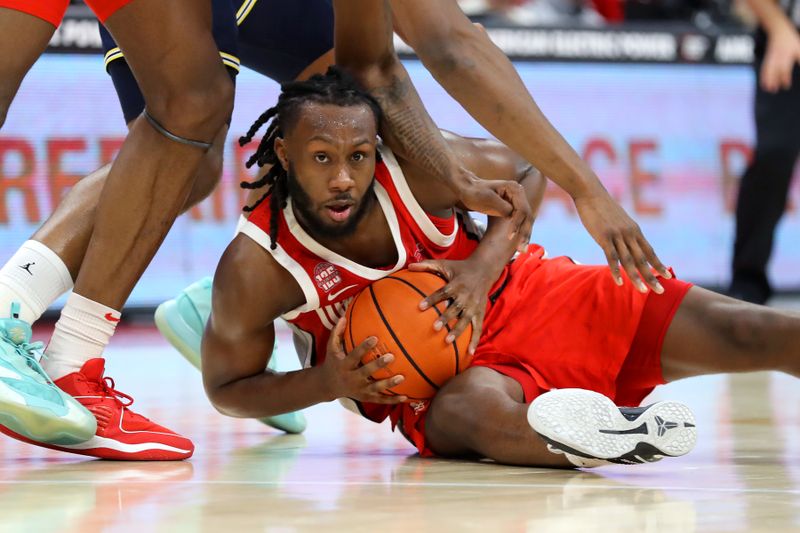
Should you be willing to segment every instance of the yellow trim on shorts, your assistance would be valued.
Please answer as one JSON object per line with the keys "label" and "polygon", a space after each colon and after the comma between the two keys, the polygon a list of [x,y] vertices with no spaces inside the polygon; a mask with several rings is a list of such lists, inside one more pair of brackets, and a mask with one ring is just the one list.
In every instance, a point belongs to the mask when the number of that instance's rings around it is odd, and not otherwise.
{"label": "yellow trim on shorts", "polygon": [[[222,62],[225,66],[233,69],[238,72],[240,71],[240,61],[238,57],[224,52],[219,52]],[[104,65],[107,70],[110,63],[115,60],[124,58],[123,53],[119,47],[115,47],[107,52],[104,57]]]}
{"label": "yellow trim on shorts", "polygon": [[115,47],[110,50],[105,54],[104,59],[104,65],[107,70],[109,65],[113,61],[118,59],[123,58],[123,54],[119,47]]}
{"label": "yellow trim on shorts", "polygon": [[219,52],[222,59],[224,65],[237,71],[238,73],[240,70],[240,62],[239,58],[230,54],[223,52]]}
{"label": "yellow trim on shorts", "polygon": [[244,0],[243,2],[237,11],[236,16],[236,21],[237,27],[241,25],[247,17],[257,2],[259,0]]}

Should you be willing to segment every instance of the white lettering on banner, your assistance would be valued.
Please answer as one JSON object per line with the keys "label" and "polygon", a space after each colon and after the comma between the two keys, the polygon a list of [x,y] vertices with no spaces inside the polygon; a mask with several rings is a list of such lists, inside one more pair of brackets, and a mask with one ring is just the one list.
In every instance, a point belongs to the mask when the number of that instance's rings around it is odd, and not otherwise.
{"label": "white lettering on banner", "polygon": [[[487,28],[487,32],[494,43],[508,56],[515,59],[597,61],[634,61],[664,63],[687,61],[691,62],[746,63],[752,62],[752,37],[748,34],[723,35],[717,36],[695,33],[684,35],[680,32],[658,31],[603,30],[538,28]],[[399,54],[413,55],[414,51],[395,35],[395,46]],[[713,47],[715,54],[708,54]]]}
{"label": "white lettering on banner", "polygon": [[493,28],[488,30],[490,37],[506,54],[523,57],[548,57],[568,59],[603,60],[637,60],[666,62],[677,59],[677,40],[674,34],[663,32],[617,32],[595,31],[545,30],[526,29],[522,30]]}
{"label": "white lettering on banner", "polygon": [[716,60],[721,63],[750,63],[754,60],[753,39],[749,36],[746,35],[742,36],[720,36],[717,41],[714,55]]}
{"label": "white lettering on banner", "polygon": [[56,31],[51,39],[49,46],[59,48],[101,49],[102,43],[98,30],[97,21],[93,19],[65,19]]}

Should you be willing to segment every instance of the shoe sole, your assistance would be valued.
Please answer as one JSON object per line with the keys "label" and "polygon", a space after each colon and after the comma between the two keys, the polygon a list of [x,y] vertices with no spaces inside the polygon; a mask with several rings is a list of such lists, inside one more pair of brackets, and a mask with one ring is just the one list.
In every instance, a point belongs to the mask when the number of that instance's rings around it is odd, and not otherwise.
{"label": "shoe sole", "polygon": [[[93,423],[87,426],[79,426],[75,424],[65,424],[65,418],[56,416],[50,411],[23,403],[9,400],[19,393],[13,392],[5,383],[0,382],[0,425],[4,426],[14,432],[36,441],[65,445],[78,444],[89,440],[95,433],[97,427]],[[94,417],[89,414],[91,422],[94,422]]]}
{"label": "shoe sole", "polygon": [[[188,334],[194,335],[193,331],[182,322],[175,323],[168,318],[170,314],[180,315],[175,308],[177,304],[176,300],[171,299],[158,306],[154,315],[154,320],[157,328],[173,347],[191,364],[201,371],[201,359],[194,350],[182,338],[178,330],[186,330]],[[295,412],[259,419],[261,423],[290,434],[299,434],[306,430],[307,422],[303,414]]]}
{"label": "shoe sole", "polygon": [[[180,461],[190,458],[193,454],[195,448],[185,450],[159,443],[143,443],[137,446],[138,450],[131,452],[122,451],[113,448],[114,442],[104,438],[95,436],[79,445],[59,445],[43,442],[28,438],[5,427],[0,427],[0,432],[10,437],[25,443],[48,449],[108,460],[121,461]],[[104,447],[106,443],[110,444]]]}
{"label": "shoe sole", "polygon": [[643,408],[628,409],[631,419],[625,417],[612,401],[601,394],[581,389],[558,389],[537,397],[528,409],[528,421],[535,431],[556,449],[582,457],[604,459],[612,462],[625,463],[649,462],[664,456],[676,457],[684,455],[693,449],[696,442],[695,419],[688,407],[680,403],[670,401],[658,402]]}

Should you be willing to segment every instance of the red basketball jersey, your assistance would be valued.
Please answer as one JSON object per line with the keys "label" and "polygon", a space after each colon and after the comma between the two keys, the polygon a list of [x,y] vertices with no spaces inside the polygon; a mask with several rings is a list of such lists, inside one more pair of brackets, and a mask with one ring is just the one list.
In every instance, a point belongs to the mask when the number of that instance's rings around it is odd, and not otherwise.
{"label": "red basketball jersey", "polygon": [[[252,212],[240,231],[262,246],[292,275],[304,292],[305,304],[282,316],[295,333],[295,346],[303,366],[308,367],[322,363],[326,354],[326,347],[331,331],[355,295],[372,282],[405,268],[411,263],[427,259],[465,259],[476,248],[478,240],[470,219],[455,215],[445,218],[427,215],[414,197],[394,156],[388,148],[380,147],[382,161],[376,164],[374,189],[378,205],[385,215],[397,252],[397,262],[384,268],[371,268],[356,263],[326,248],[309,236],[295,219],[290,198],[280,216],[277,248],[271,251],[269,202],[265,201]],[[369,417],[376,420],[386,417],[384,408]],[[360,407],[361,414],[368,414]]]}

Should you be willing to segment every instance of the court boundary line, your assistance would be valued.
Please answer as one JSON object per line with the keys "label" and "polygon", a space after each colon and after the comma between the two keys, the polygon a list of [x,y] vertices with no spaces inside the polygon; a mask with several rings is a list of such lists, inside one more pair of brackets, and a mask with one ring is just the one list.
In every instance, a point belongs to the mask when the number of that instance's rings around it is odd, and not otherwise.
{"label": "court boundary line", "polygon": [[[184,485],[244,485],[281,487],[304,486],[339,486],[343,487],[374,486],[384,487],[388,486],[418,488],[422,487],[441,488],[486,488],[543,489],[609,490],[652,490],[684,492],[707,492],[761,494],[800,494],[800,489],[771,489],[749,488],[670,486],[644,486],[632,485],[628,486],[583,484],[570,487],[568,483],[562,484],[553,484],[477,482],[406,482],[388,481],[384,482],[370,481],[270,481],[196,480],[185,481],[135,480],[127,479],[124,484],[161,484]],[[31,485],[118,485],[119,481],[63,480],[0,480],[0,485],[26,484]]]}

